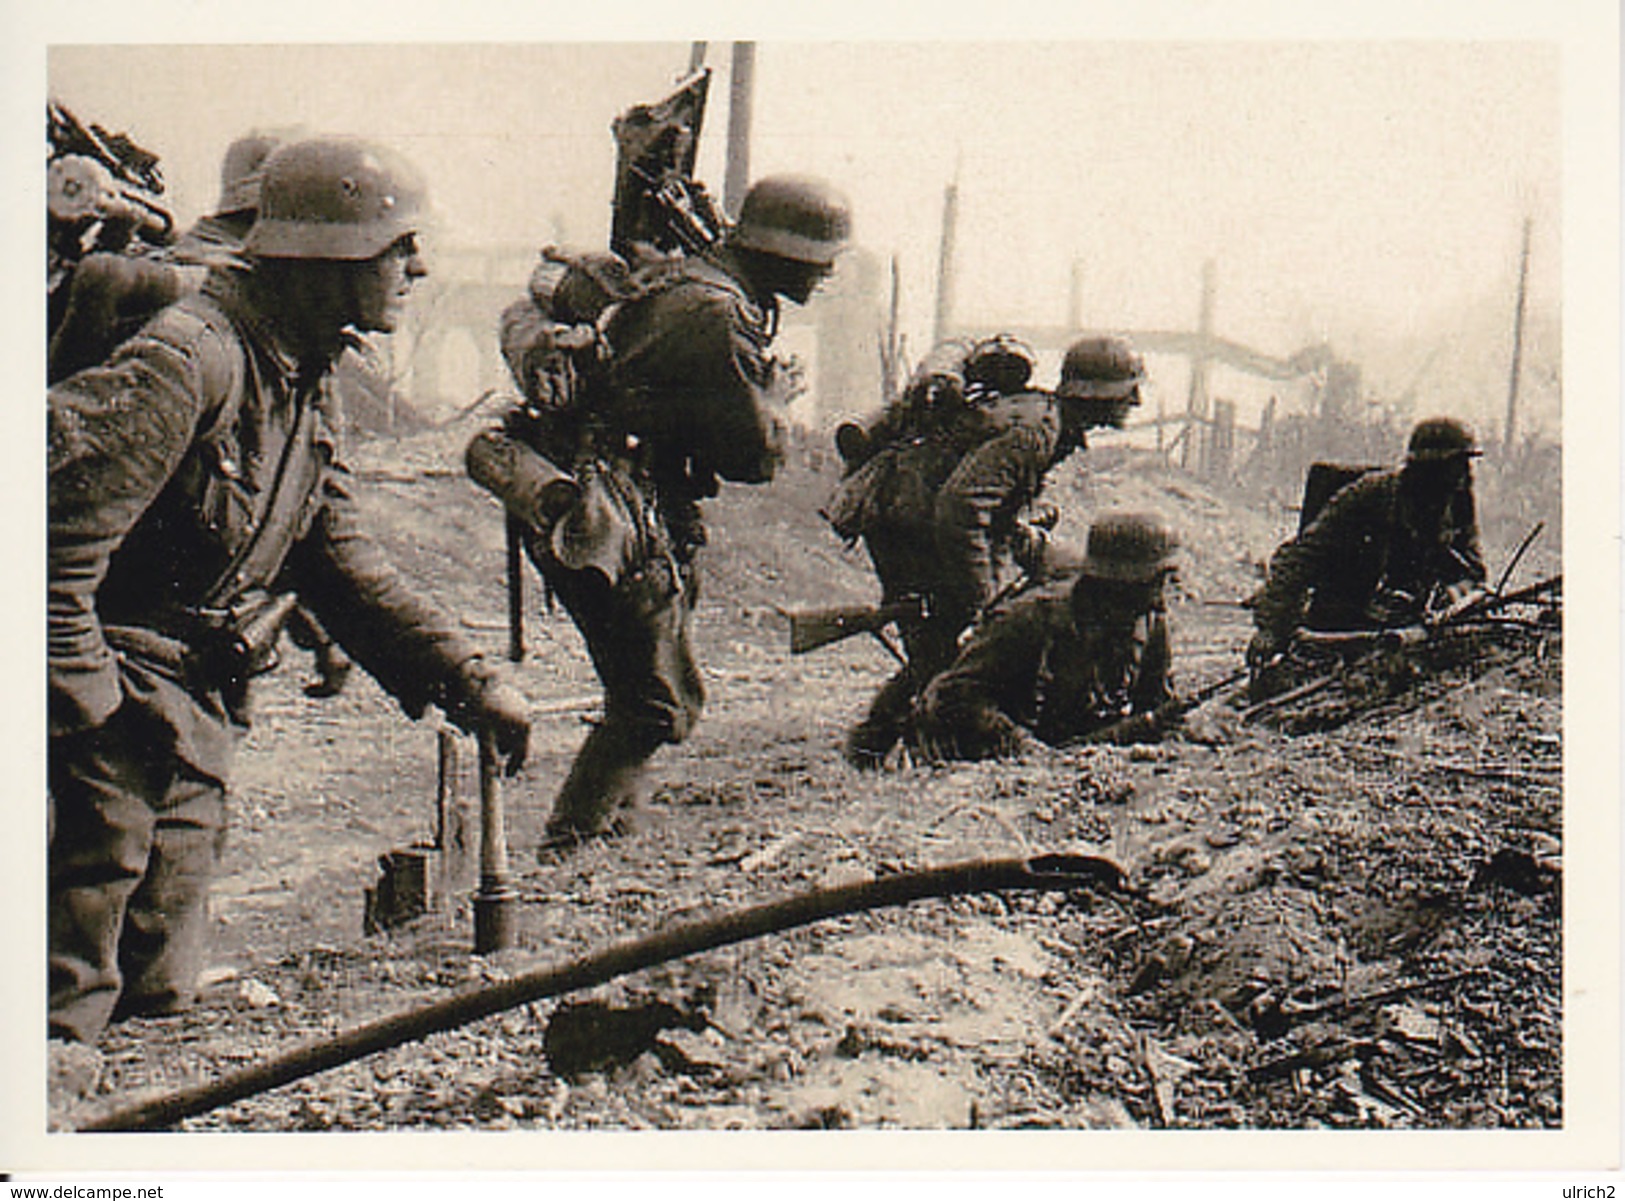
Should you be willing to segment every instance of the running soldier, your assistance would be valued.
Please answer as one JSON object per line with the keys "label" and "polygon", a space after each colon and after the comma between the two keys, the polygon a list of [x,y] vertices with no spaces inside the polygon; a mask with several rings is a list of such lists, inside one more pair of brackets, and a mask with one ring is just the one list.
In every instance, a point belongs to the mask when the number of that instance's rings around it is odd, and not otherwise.
{"label": "running soldier", "polygon": [[[721,480],[755,485],[772,479],[784,455],[781,411],[801,386],[796,368],[770,355],[780,299],[803,305],[829,273],[850,234],[846,201],[822,182],[790,176],[763,178],[748,189],[737,223],[706,253],[659,261],[634,271],[607,254],[582,260],[555,293],[539,288],[503,317],[504,352],[529,405],[507,429],[554,465],[561,511],[541,514],[523,531],[527,553],[582,634],[605,693],[603,716],[590,732],[555,800],[539,856],[549,862],[588,839],[625,833],[640,801],[648,763],[660,746],[684,741],[700,717],[705,693],[689,638],[699,581],[695,554],[707,539],[699,502],[718,494]],[[565,414],[546,395],[580,391]],[[560,353],[597,345],[583,360]]]}

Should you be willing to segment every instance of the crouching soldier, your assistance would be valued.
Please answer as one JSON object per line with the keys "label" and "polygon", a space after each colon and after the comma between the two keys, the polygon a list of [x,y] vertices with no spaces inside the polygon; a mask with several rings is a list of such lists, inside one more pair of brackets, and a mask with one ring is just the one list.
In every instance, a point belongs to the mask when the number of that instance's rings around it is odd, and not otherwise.
{"label": "crouching soldier", "polygon": [[1160,520],[1140,514],[1108,514],[1090,527],[1084,564],[1076,578],[1055,581],[1019,596],[1003,608],[995,608],[974,631],[952,665],[927,685],[916,711],[916,730],[923,755],[933,759],[980,759],[1017,754],[1036,742],[1059,747],[1137,714],[1151,714],[1173,699],[1169,676],[1169,640],[1164,603],[1164,582],[1171,571],[1175,540]]}
{"label": "crouching soldier", "polygon": [[416,239],[425,196],[410,167],[363,143],[326,139],[284,145],[265,162],[260,212],[246,238],[241,265],[215,267],[200,288],[164,310],[102,364],[67,377],[49,393],[48,589],[49,775],[53,822],[49,859],[49,1025],[52,1038],[93,1042],[116,1016],[179,1012],[194,1000],[207,930],[207,900],[226,830],[225,792],[235,741],[247,723],[249,681],[275,660],[271,650],[296,599],[307,605],[350,654],[414,717],[434,703],[464,729],[492,736],[512,771],[522,763],[530,731],[526,700],[443,614],[410,592],[359,527],[349,474],[334,455],[331,368],[352,331],[391,332],[424,269]]}
{"label": "crouching soldier", "polygon": [[1300,629],[1332,632],[1381,629],[1415,624],[1467,603],[1481,592],[1486,576],[1479,539],[1470,463],[1479,452],[1467,427],[1451,418],[1433,418],[1418,423],[1410,434],[1405,462],[1396,469],[1366,472],[1336,492],[1321,511],[1272,555],[1267,581],[1253,603],[1256,631],[1248,650],[1255,699],[1268,694],[1291,676],[1276,670]]}

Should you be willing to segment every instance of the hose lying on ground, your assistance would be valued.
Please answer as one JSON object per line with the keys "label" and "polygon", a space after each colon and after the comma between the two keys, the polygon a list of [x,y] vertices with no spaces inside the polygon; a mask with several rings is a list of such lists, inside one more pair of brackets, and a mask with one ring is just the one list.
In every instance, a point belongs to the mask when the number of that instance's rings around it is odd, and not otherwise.
{"label": "hose lying on ground", "polygon": [[163,1129],[183,1120],[381,1051],[536,1001],[576,991],[672,960],[835,917],[906,904],[921,899],[1024,890],[1127,889],[1123,870],[1104,857],[1057,855],[975,861],[883,876],[872,880],[814,890],[622,943],[557,966],[540,968],[448,998],[425,1007],[380,1019],[205,1083],[127,1106],[76,1125],[80,1131],[135,1131]]}

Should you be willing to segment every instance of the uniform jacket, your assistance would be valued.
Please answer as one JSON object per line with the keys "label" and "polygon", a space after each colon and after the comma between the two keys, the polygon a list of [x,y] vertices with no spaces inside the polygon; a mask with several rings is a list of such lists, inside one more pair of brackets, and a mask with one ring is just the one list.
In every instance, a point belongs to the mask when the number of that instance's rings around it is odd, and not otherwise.
{"label": "uniform jacket", "polygon": [[755,483],[770,481],[783,457],[784,430],[778,411],[787,400],[787,380],[768,350],[778,315],[774,301],[754,298],[722,258],[685,259],[680,269],[647,296],[621,305],[605,324],[611,359],[609,384],[619,421],[629,432],[654,445],[656,458],[686,457],[696,479],[711,475],[734,482]]}
{"label": "uniform jacket", "polygon": [[1011,552],[1022,512],[1039,496],[1046,473],[1079,443],[1064,435],[1055,401],[1044,393],[1022,393],[967,407],[947,419],[884,446],[848,476],[827,507],[826,516],[843,537],[864,537],[889,593],[927,592],[938,612],[961,626],[996,595],[1000,572]]}
{"label": "uniform jacket", "polygon": [[[311,364],[306,373],[279,348],[235,276],[211,273],[201,291],[165,309],[104,365],[84,370],[51,389],[49,400],[48,680],[52,734],[96,727],[129,697],[154,712],[174,735],[176,753],[203,772],[223,778],[231,742],[220,685],[178,665],[171,651],[197,645],[196,608],[206,600],[257,526],[273,526],[225,592],[292,589],[354,658],[415,716],[430,702],[446,703],[453,680],[476,651],[442,616],[410,591],[360,529],[349,473],[336,458],[329,363]],[[272,488],[279,469],[297,482],[292,489]]]}
{"label": "uniform jacket", "polygon": [[1462,488],[1447,503],[1437,531],[1427,531],[1402,485],[1402,468],[1369,473],[1338,491],[1308,528],[1276,550],[1271,562],[1267,582],[1255,605],[1257,627],[1284,639],[1301,624],[1328,630],[1363,628],[1376,624],[1368,610],[1379,590],[1403,592],[1421,602],[1434,585],[1484,581],[1485,574],[1471,487]]}
{"label": "uniform jacket", "polygon": [[973,633],[954,663],[929,684],[921,700],[921,731],[928,740],[958,746],[958,756],[975,758],[1009,749],[1020,728],[1053,745],[1061,745],[1118,718],[1155,709],[1173,696],[1169,680],[1170,649],[1166,618],[1159,609],[1141,618],[1127,637],[1077,627],[1069,600],[1073,580],[1059,580],[1028,592],[991,614]]}

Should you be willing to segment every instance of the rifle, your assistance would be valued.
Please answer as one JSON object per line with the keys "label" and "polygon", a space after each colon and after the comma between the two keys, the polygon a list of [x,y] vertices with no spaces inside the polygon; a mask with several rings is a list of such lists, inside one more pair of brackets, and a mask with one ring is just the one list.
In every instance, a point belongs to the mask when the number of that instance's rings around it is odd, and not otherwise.
{"label": "rifle", "polygon": [[[1496,612],[1512,605],[1534,601],[1541,597],[1561,590],[1562,574],[1558,573],[1524,588],[1498,595],[1486,593],[1439,617],[1410,626],[1348,631],[1320,631],[1298,630],[1292,644],[1349,652],[1336,667],[1286,692],[1262,699],[1242,711],[1243,720],[1250,721],[1258,715],[1323,690],[1341,679],[1350,662],[1379,649],[1399,649],[1421,645],[1454,632],[1469,629],[1485,630],[1503,628],[1503,624],[1490,620]],[[1277,664],[1289,652],[1281,652],[1269,665]]]}
{"label": "rifle", "polygon": [[924,597],[912,596],[889,604],[840,606],[797,611],[781,611],[790,620],[790,647],[792,655],[806,653],[862,633],[875,634],[894,655],[899,653],[880,635],[884,627],[896,622],[924,619],[928,614]]}
{"label": "rifle", "polygon": [[1112,743],[1126,745],[1160,733],[1164,729],[1223,691],[1247,678],[1249,670],[1244,667],[1202,687],[1186,697],[1175,697],[1148,712],[1129,715],[1094,730],[1065,745],[1070,746]]}
{"label": "rifle", "polygon": [[1547,593],[1560,590],[1562,578],[1560,573],[1510,593],[1484,593],[1423,621],[1412,625],[1368,630],[1336,631],[1299,630],[1294,637],[1294,644],[1332,649],[1399,648],[1419,645],[1448,632],[1497,624],[1488,620],[1496,613],[1515,604],[1530,602]]}

